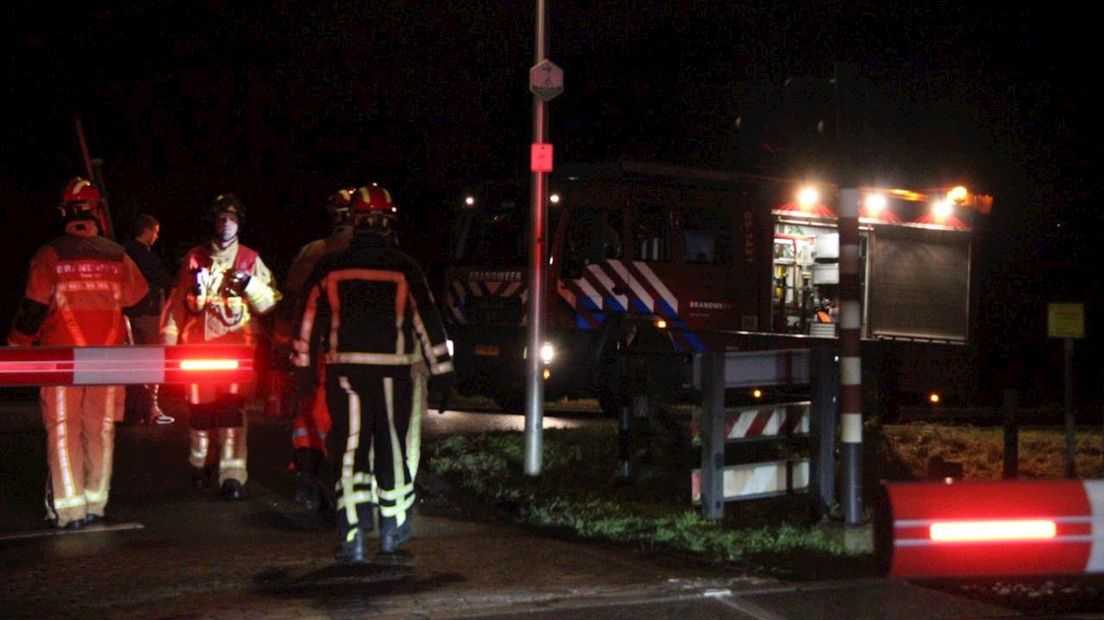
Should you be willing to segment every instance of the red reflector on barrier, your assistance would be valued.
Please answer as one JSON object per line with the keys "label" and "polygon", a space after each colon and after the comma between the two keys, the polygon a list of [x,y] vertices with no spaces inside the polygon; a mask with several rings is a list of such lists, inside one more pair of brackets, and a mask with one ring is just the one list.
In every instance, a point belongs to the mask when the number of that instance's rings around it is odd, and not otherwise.
{"label": "red reflector on barrier", "polygon": [[949,484],[936,482],[892,483],[883,484],[875,526],[875,540],[879,561],[890,575],[907,577],[935,577],[1104,573],[1104,480],[1017,480],[986,482],[957,481]]}
{"label": "red reflector on barrier", "polygon": [[239,362],[235,360],[203,359],[198,359],[194,360],[181,360],[179,369],[187,371],[227,370],[235,370],[239,368]]}
{"label": "red reflector on barrier", "polygon": [[1035,540],[1055,538],[1057,530],[1055,523],[1050,520],[1017,520],[1009,521],[938,522],[930,525],[929,536],[932,541],[952,543],[957,542]]}

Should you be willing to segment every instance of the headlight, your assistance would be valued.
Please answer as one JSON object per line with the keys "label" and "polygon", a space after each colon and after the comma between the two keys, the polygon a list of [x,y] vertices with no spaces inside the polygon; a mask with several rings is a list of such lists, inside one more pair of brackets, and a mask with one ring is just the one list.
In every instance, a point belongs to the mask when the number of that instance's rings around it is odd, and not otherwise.
{"label": "headlight", "polygon": [[551,343],[545,342],[540,349],[540,358],[544,364],[551,364],[555,356],[555,351],[553,346]]}
{"label": "headlight", "polygon": [[454,342],[450,339],[446,339],[446,345],[448,353],[449,353],[450,357],[454,357]]}

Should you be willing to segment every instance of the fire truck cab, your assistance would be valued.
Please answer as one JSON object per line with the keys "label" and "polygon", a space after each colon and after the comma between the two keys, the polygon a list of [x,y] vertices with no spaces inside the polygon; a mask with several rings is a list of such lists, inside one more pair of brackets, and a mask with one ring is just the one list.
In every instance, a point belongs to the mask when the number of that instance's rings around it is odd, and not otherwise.
{"label": "fire truck cab", "polygon": [[[626,353],[633,351],[683,353],[777,347],[828,346],[837,333],[839,240],[836,225],[835,186],[804,187],[796,181],[660,164],[618,162],[614,164],[566,167],[551,181],[549,277],[545,361],[546,396],[590,395],[612,414],[620,401]],[[969,392],[969,327],[972,305],[973,224],[991,205],[991,199],[958,188],[921,191],[862,189],[860,266],[865,367],[869,365],[881,400],[925,398],[931,390],[952,398]],[[528,203],[524,186],[503,194],[501,186],[467,194],[457,217],[444,297],[461,389],[489,393],[506,409],[520,410],[524,389]],[[645,372],[650,388],[676,390],[690,386],[692,368],[688,356],[656,357]]]}

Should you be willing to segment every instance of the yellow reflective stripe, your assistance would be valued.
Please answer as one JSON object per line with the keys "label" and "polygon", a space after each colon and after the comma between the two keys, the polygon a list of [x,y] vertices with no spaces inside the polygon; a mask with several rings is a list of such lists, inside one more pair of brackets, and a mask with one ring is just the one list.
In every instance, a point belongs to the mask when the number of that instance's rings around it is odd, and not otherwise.
{"label": "yellow reflective stripe", "polygon": [[442,356],[448,353],[448,347],[446,343],[436,345],[431,348],[431,352],[436,356]]}
{"label": "yellow reflective stripe", "polygon": [[341,495],[343,496],[338,499],[337,506],[339,510],[349,507],[354,507],[359,504],[368,503],[372,504],[377,503],[376,496],[370,491],[359,491],[354,493]]}
{"label": "yellow reflective stripe", "polygon": [[292,356],[292,364],[297,367],[304,368],[309,368],[311,364],[310,363],[310,357],[308,353],[297,353]]}
{"label": "yellow reflective stripe", "polygon": [[220,460],[219,467],[220,471],[231,469],[242,469],[246,468],[246,459],[228,459],[224,458]]}
{"label": "yellow reflective stripe", "polygon": [[83,506],[86,505],[87,501],[84,495],[76,495],[74,496],[68,496],[60,499],[56,498],[54,500],[54,508],[59,510]]}
{"label": "yellow reflective stripe", "polygon": [[405,521],[407,512],[413,504],[415,499],[412,494],[404,500],[393,506],[379,505],[379,515],[385,517],[395,517],[398,525],[402,525]]}
{"label": "yellow reflective stripe", "polygon": [[249,302],[258,312],[263,314],[276,303],[276,292],[269,286],[267,282],[262,282],[260,277],[252,276],[243,291]]}
{"label": "yellow reflective stripe", "polygon": [[114,425],[114,413],[118,391],[117,387],[112,386],[106,388],[105,409],[101,429],[101,475],[97,489],[89,489],[86,485],[85,494],[89,503],[103,504],[107,502],[109,486],[112,474]]}
{"label": "yellow reflective stripe", "polygon": [[206,459],[209,447],[209,431],[203,431],[194,430],[190,431],[191,443],[190,463],[194,466],[201,467]]}
{"label": "yellow reflective stripe", "polygon": [[426,379],[424,374],[419,373],[413,377],[413,392],[411,404],[411,414],[406,437],[406,463],[412,480],[416,480],[420,457],[420,441],[421,419],[426,407]]}
{"label": "yellow reflective stripe", "polygon": [[[355,473],[353,469],[356,451],[359,446],[359,440],[361,420],[360,402],[359,395],[351,389],[351,385],[346,376],[340,376],[339,381],[340,387],[345,391],[348,398],[349,433],[346,443],[345,452],[342,458],[341,488],[342,495],[355,493],[353,488]],[[350,525],[355,525],[359,521],[355,505],[350,502],[345,506],[346,522]]]}
{"label": "yellow reflective stripe", "polygon": [[74,346],[87,346],[87,342],[64,293],[60,291],[56,294],[57,302],[57,307],[67,328],[73,340]]}
{"label": "yellow reflective stripe", "polygon": [[[389,500],[396,499],[392,494],[403,490],[408,484],[398,484],[406,479],[404,473],[404,464],[402,448],[395,423],[394,406],[394,379],[386,376],[383,380],[385,406],[387,415],[389,436],[391,441],[393,479],[396,484],[396,489],[390,491],[380,488],[378,492],[381,500],[385,499]],[[404,519],[398,519],[397,525],[401,525]]]}
{"label": "yellow reflective stripe", "polygon": [[108,495],[107,491],[95,491],[87,489],[85,491],[85,498],[88,503],[102,503],[107,501]]}
{"label": "yellow reflective stripe", "polygon": [[442,374],[446,374],[454,371],[453,361],[449,360],[441,363],[435,363],[431,365],[430,370],[431,374],[437,375]]}
{"label": "yellow reflective stripe", "polygon": [[58,456],[58,466],[61,473],[64,496],[69,497],[75,495],[75,486],[71,466],[71,461],[67,444],[67,420],[66,393],[67,387],[60,386],[55,389],[55,405],[57,413],[56,432],[56,441],[55,446]]}
{"label": "yellow reflective stripe", "polygon": [[331,352],[326,354],[325,358],[325,362],[329,364],[345,363],[350,364],[381,365],[409,365],[417,362],[417,356],[410,354],[393,354],[371,353],[341,352]]}
{"label": "yellow reflective stripe", "polygon": [[389,490],[381,488],[378,489],[378,495],[381,500],[396,501],[406,496],[414,491],[414,484],[411,482]]}
{"label": "yellow reflective stripe", "polygon": [[309,345],[304,340],[300,339],[295,339],[293,342],[293,351],[300,353],[309,353]]}
{"label": "yellow reflective stripe", "polygon": [[374,481],[374,477],[369,473],[360,472],[354,474],[352,478],[353,484],[372,484]]}

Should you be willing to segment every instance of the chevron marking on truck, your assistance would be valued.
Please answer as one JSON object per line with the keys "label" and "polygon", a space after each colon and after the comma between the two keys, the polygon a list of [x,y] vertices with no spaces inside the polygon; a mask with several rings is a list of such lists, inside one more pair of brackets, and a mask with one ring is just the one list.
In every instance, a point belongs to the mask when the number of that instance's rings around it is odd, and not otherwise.
{"label": "chevron marking on truck", "polygon": [[636,296],[637,300],[642,306],[644,312],[654,312],[654,301],[638,280],[632,275],[620,261],[616,261],[610,260],[609,265],[611,268]]}
{"label": "chevron marking on truck", "polygon": [[604,272],[599,264],[589,265],[583,277],[593,279],[595,284],[600,287],[604,294],[603,298],[609,310],[617,312],[625,312],[628,307],[628,300],[627,296],[613,293],[615,286],[613,282],[608,275]]}
{"label": "chevron marking on truck", "polygon": [[661,298],[669,306],[671,315],[677,315],[678,311],[678,300],[648,266],[643,262],[634,260],[631,264],[649,283],[658,293]]}

